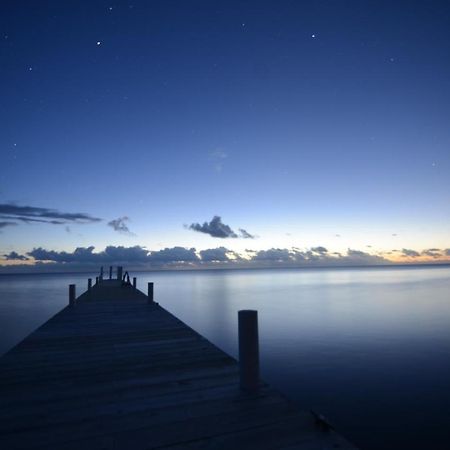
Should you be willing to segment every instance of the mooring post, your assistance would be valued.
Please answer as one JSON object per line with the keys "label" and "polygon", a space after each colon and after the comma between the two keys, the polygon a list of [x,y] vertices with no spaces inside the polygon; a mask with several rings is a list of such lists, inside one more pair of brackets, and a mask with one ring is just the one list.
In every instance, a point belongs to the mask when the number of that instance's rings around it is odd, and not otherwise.
{"label": "mooring post", "polygon": [[148,282],[148,303],[153,303],[154,295],[154,283],[152,282]]}
{"label": "mooring post", "polygon": [[117,269],[117,278],[118,280],[122,280],[123,272],[123,268],[122,266],[118,266]]}
{"label": "mooring post", "polygon": [[238,313],[239,346],[240,386],[242,390],[249,391],[256,391],[259,387],[259,353],[258,330],[258,325],[257,310],[240,310]]}
{"label": "mooring post", "polygon": [[133,277],[133,288],[136,289],[137,283],[137,278],[135,277]]}
{"label": "mooring post", "polygon": [[113,268],[111,265],[109,268],[109,278],[111,281],[112,277],[112,272]]}
{"label": "mooring post", "polygon": [[103,281],[103,274],[104,276],[103,266],[101,266],[100,273],[100,282]]}
{"label": "mooring post", "polygon": [[97,275],[96,280],[96,284],[100,283],[99,282],[99,278]]}
{"label": "mooring post", "polygon": [[70,306],[74,306],[76,303],[76,285],[74,284],[70,284],[69,287],[69,304]]}
{"label": "mooring post", "polygon": [[92,287],[92,279],[90,278],[88,278],[88,291],[90,291]]}

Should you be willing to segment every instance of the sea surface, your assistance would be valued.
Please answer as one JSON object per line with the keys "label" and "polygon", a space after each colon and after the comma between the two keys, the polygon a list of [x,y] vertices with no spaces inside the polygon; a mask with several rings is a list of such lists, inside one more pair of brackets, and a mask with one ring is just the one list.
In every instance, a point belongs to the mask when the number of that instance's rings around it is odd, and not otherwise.
{"label": "sea surface", "polygon": [[[223,270],[129,273],[138,277],[138,287],[145,292],[148,280],[155,282],[155,300],[225,351],[237,357],[237,312],[241,309],[257,309],[259,317],[261,364],[262,377],[293,400],[303,409],[313,409],[325,415],[338,431],[363,449],[450,449],[450,267],[404,267],[397,268],[253,270]],[[96,277],[92,272],[83,274],[0,275],[0,354],[4,353],[68,303],[68,284],[77,283],[77,296],[86,289],[88,277]]]}

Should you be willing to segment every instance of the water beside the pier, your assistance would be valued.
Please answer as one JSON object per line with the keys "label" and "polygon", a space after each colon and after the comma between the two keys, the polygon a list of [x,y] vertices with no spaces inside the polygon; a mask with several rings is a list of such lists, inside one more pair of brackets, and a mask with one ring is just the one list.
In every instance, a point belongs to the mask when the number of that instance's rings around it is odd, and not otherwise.
{"label": "water beside the pier", "polygon": [[[450,267],[401,268],[216,271],[134,273],[138,278],[138,287],[145,292],[147,280],[155,282],[155,300],[228,353],[237,356],[237,310],[242,309],[257,309],[259,313],[261,364],[263,378],[306,409],[314,409],[324,414],[342,434],[364,449],[447,449],[450,441]],[[0,355],[6,351],[68,303],[68,283],[77,283],[78,295],[86,288],[87,278],[96,274],[47,274],[43,275],[0,275]]]}

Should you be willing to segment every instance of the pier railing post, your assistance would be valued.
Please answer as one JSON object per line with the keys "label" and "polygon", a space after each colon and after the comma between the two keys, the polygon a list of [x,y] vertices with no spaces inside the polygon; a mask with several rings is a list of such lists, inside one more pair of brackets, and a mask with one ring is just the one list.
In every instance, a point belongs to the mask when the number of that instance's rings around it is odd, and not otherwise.
{"label": "pier railing post", "polygon": [[88,291],[90,291],[92,287],[92,278],[88,278]]}
{"label": "pier railing post", "polygon": [[111,281],[112,277],[112,272],[113,268],[111,265],[109,268],[109,278]]}
{"label": "pier railing post", "polygon": [[241,310],[238,313],[239,346],[240,386],[242,390],[249,391],[257,391],[259,387],[259,353],[258,330],[258,324],[257,311],[253,310]]}
{"label": "pier railing post", "polygon": [[100,275],[99,279],[101,283],[103,280],[104,273],[103,266],[102,265],[100,271]]}
{"label": "pier railing post", "polygon": [[133,288],[136,289],[137,283],[137,278],[135,277],[133,277]]}
{"label": "pier railing post", "polygon": [[117,269],[117,278],[118,280],[122,280],[123,274],[123,268],[122,266],[118,266]]}
{"label": "pier railing post", "polygon": [[76,303],[76,285],[74,284],[70,284],[69,287],[69,304],[70,306],[74,306]]}
{"label": "pier railing post", "polygon": [[97,275],[96,280],[96,284],[100,283],[99,282],[99,278]]}
{"label": "pier railing post", "polygon": [[148,303],[153,303],[154,297],[154,283],[152,282],[148,282]]}

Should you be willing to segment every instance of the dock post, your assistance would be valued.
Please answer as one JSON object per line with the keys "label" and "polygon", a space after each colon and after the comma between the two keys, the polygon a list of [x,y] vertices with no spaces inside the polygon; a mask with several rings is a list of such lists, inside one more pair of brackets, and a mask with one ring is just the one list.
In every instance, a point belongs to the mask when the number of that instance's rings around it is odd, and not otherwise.
{"label": "dock post", "polygon": [[123,268],[122,266],[118,266],[117,269],[117,279],[121,281],[122,280],[123,272]]}
{"label": "dock post", "polygon": [[152,282],[148,282],[148,303],[153,303],[154,295],[154,283]]}
{"label": "dock post", "polygon": [[135,290],[137,285],[137,281],[136,277],[133,277],[133,287]]}
{"label": "dock post", "polygon": [[240,386],[242,390],[249,391],[257,391],[259,387],[259,353],[258,330],[258,322],[257,311],[253,310],[241,310],[238,313],[239,346]]}
{"label": "dock post", "polygon": [[76,303],[76,285],[74,284],[70,284],[69,287],[69,304],[70,306],[74,306]]}
{"label": "dock post", "polygon": [[88,291],[90,291],[92,287],[92,279],[90,278],[88,278]]}
{"label": "dock post", "polygon": [[99,282],[99,278],[97,275],[96,280],[96,284],[100,283]]}
{"label": "dock post", "polygon": [[111,281],[112,277],[112,272],[113,268],[111,265],[109,268],[109,278]]}
{"label": "dock post", "polygon": [[101,266],[100,273],[100,282],[104,281],[103,280],[103,277],[104,273],[103,266]]}

